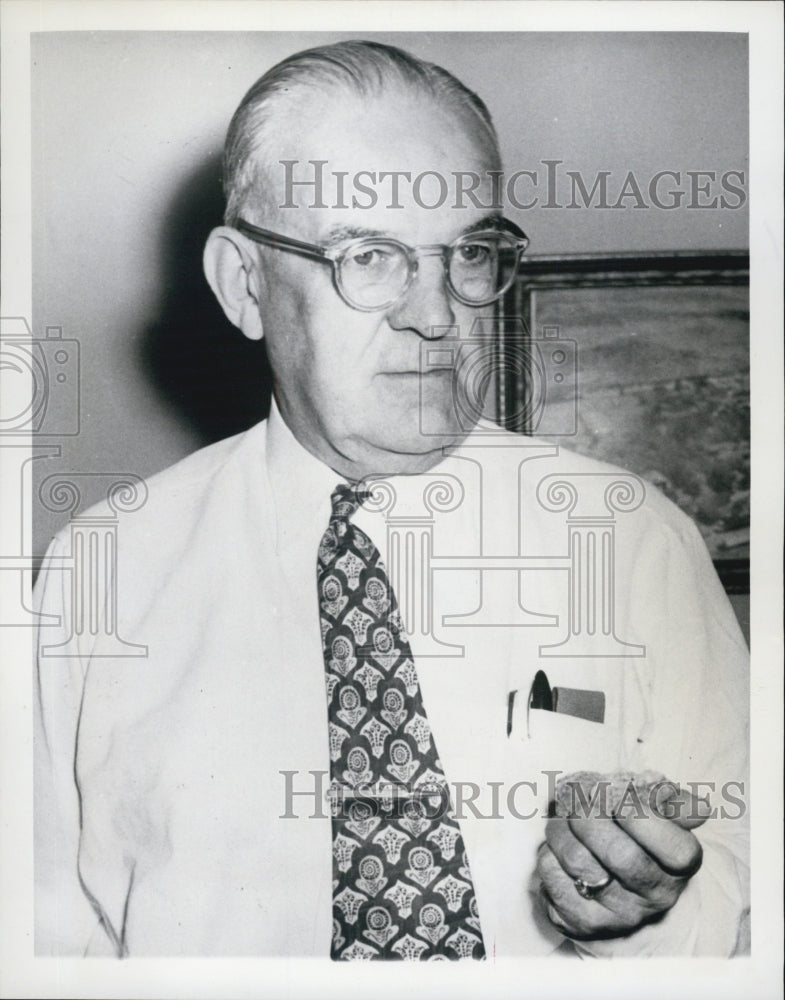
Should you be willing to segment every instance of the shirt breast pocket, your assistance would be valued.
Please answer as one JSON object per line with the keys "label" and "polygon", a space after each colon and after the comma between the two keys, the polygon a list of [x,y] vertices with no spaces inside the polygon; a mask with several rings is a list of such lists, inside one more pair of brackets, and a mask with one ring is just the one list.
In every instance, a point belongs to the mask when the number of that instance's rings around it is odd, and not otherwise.
{"label": "shirt breast pocket", "polygon": [[618,770],[622,765],[620,758],[620,734],[615,727],[606,722],[600,723],[557,712],[523,707],[518,727],[514,726],[510,737],[517,740],[523,751],[539,772],[556,771],[567,773],[592,770],[604,773]]}

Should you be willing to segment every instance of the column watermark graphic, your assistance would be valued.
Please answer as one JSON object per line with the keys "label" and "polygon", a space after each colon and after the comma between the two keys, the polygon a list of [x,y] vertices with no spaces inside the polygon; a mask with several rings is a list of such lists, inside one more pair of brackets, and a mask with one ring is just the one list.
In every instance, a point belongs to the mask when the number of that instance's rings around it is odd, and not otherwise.
{"label": "column watermark graphic", "polygon": [[569,584],[568,636],[562,642],[540,647],[540,656],[644,656],[645,646],[624,641],[616,635],[615,604],[616,553],[615,538],[615,515],[629,513],[639,508],[645,496],[644,481],[632,474],[592,474],[551,475],[540,481],[537,491],[538,500],[546,510],[567,513],[568,539],[566,556]]}
{"label": "column watermark graphic", "polygon": [[[58,570],[70,576],[70,634],[63,642],[52,644],[41,643],[41,657],[79,656],[79,652],[72,652],[74,640],[89,644],[90,657],[132,657],[147,656],[147,645],[124,641],[118,634],[118,536],[119,514],[134,512],[143,506],[147,498],[147,488],[141,477],[117,473],[54,474],[44,480],[39,490],[39,497],[47,509],[69,515],[70,553],[66,556],[47,556],[42,567],[46,571]],[[105,489],[105,504],[82,514],[80,508],[83,487],[99,484]]]}
{"label": "column watermark graphic", "polygon": [[[365,484],[373,496],[366,506],[384,514],[387,532],[388,570],[410,638],[415,641],[419,656],[464,656],[464,646],[451,640],[446,630],[458,627],[559,627],[558,616],[528,611],[522,603],[521,573],[565,570],[568,605],[566,636],[558,642],[540,644],[540,657],[644,657],[646,646],[625,640],[616,634],[616,517],[637,510],[646,494],[642,479],[632,474],[590,474],[557,474],[540,479],[536,497],[545,510],[566,513],[567,528],[564,555],[537,555],[510,548],[517,538],[492,520],[482,520],[479,552],[441,554],[433,550],[437,513],[457,509],[464,492],[458,477],[424,475],[420,510],[412,510],[410,496],[406,513],[396,513],[397,493],[390,482],[369,480]],[[434,578],[438,572],[470,570],[480,572],[480,606],[466,615],[446,615],[438,622],[434,613]],[[485,467],[482,460],[490,453],[486,444],[467,449],[479,469],[483,489],[503,490],[509,478],[518,489],[521,468],[527,462],[557,454],[555,448],[513,440],[504,446],[514,460],[500,469],[491,458]]]}

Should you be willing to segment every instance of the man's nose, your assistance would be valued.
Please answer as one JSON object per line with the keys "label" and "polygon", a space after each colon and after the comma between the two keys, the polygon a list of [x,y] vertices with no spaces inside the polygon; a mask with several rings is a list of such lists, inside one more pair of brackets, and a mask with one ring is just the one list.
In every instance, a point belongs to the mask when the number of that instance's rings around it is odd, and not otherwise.
{"label": "man's nose", "polygon": [[420,256],[417,270],[408,289],[388,312],[388,322],[393,329],[400,330],[411,329],[424,339],[436,339],[444,335],[444,327],[453,326],[455,318],[441,258],[438,254]]}

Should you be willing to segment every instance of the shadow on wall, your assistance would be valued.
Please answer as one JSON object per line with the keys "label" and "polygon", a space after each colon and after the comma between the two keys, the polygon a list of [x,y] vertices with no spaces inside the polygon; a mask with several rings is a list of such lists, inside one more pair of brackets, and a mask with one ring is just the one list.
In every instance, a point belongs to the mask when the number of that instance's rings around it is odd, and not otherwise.
{"label": "shadow on wall", "polygon": [[145,331],[141,343],[141,362],[145,373],[167,403],[205,445],[247,429],[268,415],[272,390],[272,375],[263,343],[248,341],[225,317],[202,273],[202,252],[208,232],[221,222],[223,207],[220,160],[217,155],[204,163],[182,184],[166,220],[162,264],[164,299],[159,319]]}

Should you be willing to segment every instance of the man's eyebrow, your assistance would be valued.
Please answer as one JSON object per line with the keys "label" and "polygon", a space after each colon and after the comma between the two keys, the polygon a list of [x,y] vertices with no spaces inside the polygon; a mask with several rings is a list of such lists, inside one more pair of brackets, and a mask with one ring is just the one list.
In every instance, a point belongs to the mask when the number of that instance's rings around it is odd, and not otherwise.
{"label": "man's eyebrow", "polygon": [[339,225],[329,229],[319,244],[326,249],[345,241],[364,237],[391,238],[389,233],[385,233],[381,231],[364,227],[344,225]]}
{"label": "man's eyebrow", "polygon": [[[330,228],[325,234],[319,245],[328,249],[345,241],[362,238],[396,239],[388,232],[359,226],[339,225]],[[467,235],[476,232],[488,230],[500,230],[504,228],[504,219],[499,213],[492,213],[467,226],[460,232],[459,236]]]}
{"label": "man's eyebrow", "polygon": [[462,231],[461,235],[467,235],[476,232],[486,230],[500,230],[504,228],[504,218],[498,213],[494,213],[488,215],[477,221],[465,227]]}

